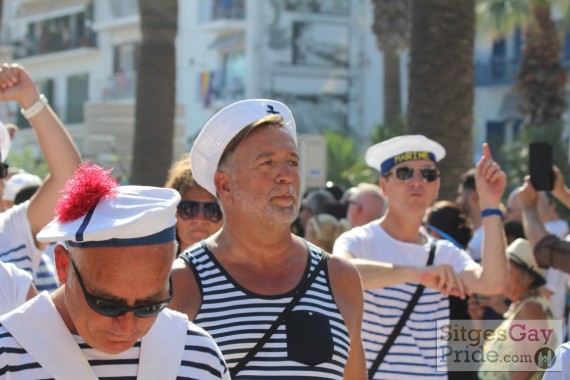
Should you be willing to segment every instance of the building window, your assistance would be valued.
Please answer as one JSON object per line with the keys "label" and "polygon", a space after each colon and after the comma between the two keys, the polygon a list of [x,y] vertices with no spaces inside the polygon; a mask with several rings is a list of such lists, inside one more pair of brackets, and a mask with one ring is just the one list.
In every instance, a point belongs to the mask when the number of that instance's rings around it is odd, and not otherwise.
{"label": "building window", "polygon": [[118,45],[114,47],[114,52],[113,73],[121,73],[136,71],[137,70],[140,57],[140,43],[129,43]]}
{"label": "building window", "polygon": [[79,74],[67,78],[67,94],[66,117],[66,123],[82,123],[84,120],[84,104],[88,99],[88,74]]}

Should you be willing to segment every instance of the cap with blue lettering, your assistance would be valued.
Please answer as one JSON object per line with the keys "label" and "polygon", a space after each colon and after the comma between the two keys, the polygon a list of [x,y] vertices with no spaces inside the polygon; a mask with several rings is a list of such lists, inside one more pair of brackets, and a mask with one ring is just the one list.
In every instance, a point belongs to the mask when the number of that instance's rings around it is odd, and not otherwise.
{"label": "cap with blue lettering", "polygon": [[445,157],[446,152],[444,147],[440,144],[422,135],[405,135],[392,138],[369,147],[366,153],[365,158],[366,163],[371,167],[380,171],[381,175],[385,175],[396,165],[403,162],[418,160],[430,160],[434,162],[438,162]]}

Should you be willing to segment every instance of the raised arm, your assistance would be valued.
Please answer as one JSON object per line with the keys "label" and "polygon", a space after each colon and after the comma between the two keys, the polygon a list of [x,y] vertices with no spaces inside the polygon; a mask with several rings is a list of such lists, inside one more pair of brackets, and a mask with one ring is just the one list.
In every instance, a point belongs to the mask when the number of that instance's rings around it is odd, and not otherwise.
{"label": "raised arm", "polygon": [[506,287],[506,270],[507,266],[506,247],[503,224],[500,213],[496,212],[499,208],[501,198],[506,186],[506,175],[493,159],[489,146],[485,143],[483,147],[483,155],[477,164],[475,176],[477,192],[479,197],[480,208],[482,212],[483,239],[482,266],[468,269],[460,273],[460,277],[472,292],[489,295],[502,293]]}
{"label": "raised arm", "polygon": [[[28,218],[34,236],[53,219],[56,202],[59,196],[59,192],[81,163],[80,153],[60,120],[49,105],[39,106],[40,94],[35,84],[26,70],[17,64],[3,64],[0,70],[0,101],[15,101],[23,109],[29,109],[37,104],[39,111],[28,119],[35,133],[38,143],[47,163],[50,173],[32,199],[28,211]],[[45,246],[36,241],[36,246],[41,249]]]}
{"label": "raised arm", "polygon": [[[555,268],[570,274],[570,242],[561,239],[554,235],[549,234],[544,225],[540,219],[537,208],[538,194],[532,185],[528,176],[526,176],[524,184],[518,194],[523,205],[523,224],[526,236],[534,250],[535,257],[539,266],[543,268]],[[560,191],[560,181],[555,179],[555,188],[557,180]],[[556,196],[559,200],[560,193]]]}
{"label": "raised arm", "polygon": [[557,199],[565,205],[565,207],[570,208],[570,189],[566,185],[562,174],[560,170],[557,166],[553,166],[552,170],[554,175],[554,183],[552,193]]}

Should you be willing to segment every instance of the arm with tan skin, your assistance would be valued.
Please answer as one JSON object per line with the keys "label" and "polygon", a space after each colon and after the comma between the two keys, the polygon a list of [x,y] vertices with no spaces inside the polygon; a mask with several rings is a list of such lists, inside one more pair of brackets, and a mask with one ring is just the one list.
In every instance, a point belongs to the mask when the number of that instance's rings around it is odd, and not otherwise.
{"label": "arm with tan skin", "polygon": [[327,264],[332,291],[337,305],[347,327],[350,339],[350,350],[344,374],[344,379],[350,380],[355,379],[366,379],[366,364],[361,336],[362,321],[363,315],[363,292],[359,275],[357,270],[351,263],[344,259],[339,257],[331,256]]}
{"label": "arm with tan skin", "polygon": [[568,208],[570,208],[570,189],[566,185],[562,174],[560,170],[557,166],[553,166],[552,169],[554,176],[554,182],[553,186],[552,195],[553,195]]}
{"label": "arm with tan skin", "polygon": [[415,283],[419,283],[427,287],[440,291],[446,295],[453,295],[462,298],[469,292],[459,277],[450,265],[440,265],[423,267],[403,266],[397,266],[392,264],[363,259],[355,258],[350,252],[338,250],[333,253],[337,256],[341,256],[349,260],[356,267],[360,275],[362,282],[362,286],[364,290],[371,290],[407,282]]}
{"label": "arm with tan skin", "polygon": [[[471,267],[460,273],[459,276],[473,293],[488,295],[501,294],[506,287],[506,273],[507,267],[506,246],[502,218],[498,215],[482,217],[483,233],[482,267]],[[475,181],[481,210],[490,209],[498,209],[506,184],[506,175],[497,163],[493,160],[489,146],[485,143],[483,147],[483,155],[476,166]]]}
{"label": "arm with tan skin", "polygon": [[[543,268],[553,267],[570,274],[570,242],[561,239],[554,235],[549,234],[541,220],[537,208],[538,198],[538,194],[532,185],[528,176],[518,194],[523,206],[523,224],[526,237],[533,248],[535,257],[539,266]],[[559,187],[559,192],[563,182],[561,179],[561,175],[556,175],[555,188]]]}
{"label": "arm with tan skin", "polygon": [[30,286],[30,287],[26,296],[26,300],[29,300],[34,297],[38,294],[37,290],[34,284],[32,283]]}
{"label": "arm with tan skin", "polygon": [[[73,141],[60,120],[49,106],[45,106],[39,113],[29,119],[50,171],[49,175],[31,200],[28,209],[28,217],[31,229],[34,236],[53,219],[55,206],[59,196],[59,192],[81,163],[81,158],[78,150]],[[16,101],[21,108],[27,109],[39,99],[39,92],[35,84],[25,69],[17,64],[4,64],[0,69],[0,101]],[[37,248],[42,249],[48,244],[42,244],[36,241]]]}
{"label": "arm with tan skin", "polygon": [[171,274],[173,283],[174,292],[174,296],[168,307],[188,315],[189,320],[193,321],[198,313],[201,306],[202,296],[197,283],[196,279],[192,270],[184,260],[177,258],[174,262]]}
{"label": "arm with tan skin", "polygon": [[[532,320],[533,324],[532,328],[544,329],[548,328],[548,317],[540,304],[531,301],[524,305],[513,321],[513,323],[517,321],[528,321]],[[515,353],[520,357],[527,355],[536,353],[543,345],[540,341],[534,341],[527,339],[515,344]],[[520,370],[511,372],[511,379],[516,380],[526,380],[531,378],[536,372],[529,371],[523,372],[522,369],[528,369],[528,363],[525,367],[520,368]],[[521,367],[526,365],[521,363]]]}

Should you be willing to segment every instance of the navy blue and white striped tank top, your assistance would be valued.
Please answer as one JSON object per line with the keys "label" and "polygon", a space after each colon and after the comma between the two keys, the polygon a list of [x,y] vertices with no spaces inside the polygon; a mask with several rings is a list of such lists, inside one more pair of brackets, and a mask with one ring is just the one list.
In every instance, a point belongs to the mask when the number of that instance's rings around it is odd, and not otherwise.
{"label": "navy blue and white striped tank top", "polygon": [[[348,331],[332,295],[326,265],[285,321],[235,379],[258,379],[277,376],[284,379],[342,379],[350,347]],[[322,256],[323,251],[308,243],[308,264],[302,282],[294,289],[286,294],[269,296],[255,294],[245,289],[233,280],[203,243],[197,243],[179,256],[188,263],[193,270],[202,294],[202,305],[194,321],[198,325],[211,334],[221,350],[229,368],[233,368],[251,349],[269,328],[292,298],[296,291],[311,274]]]}

